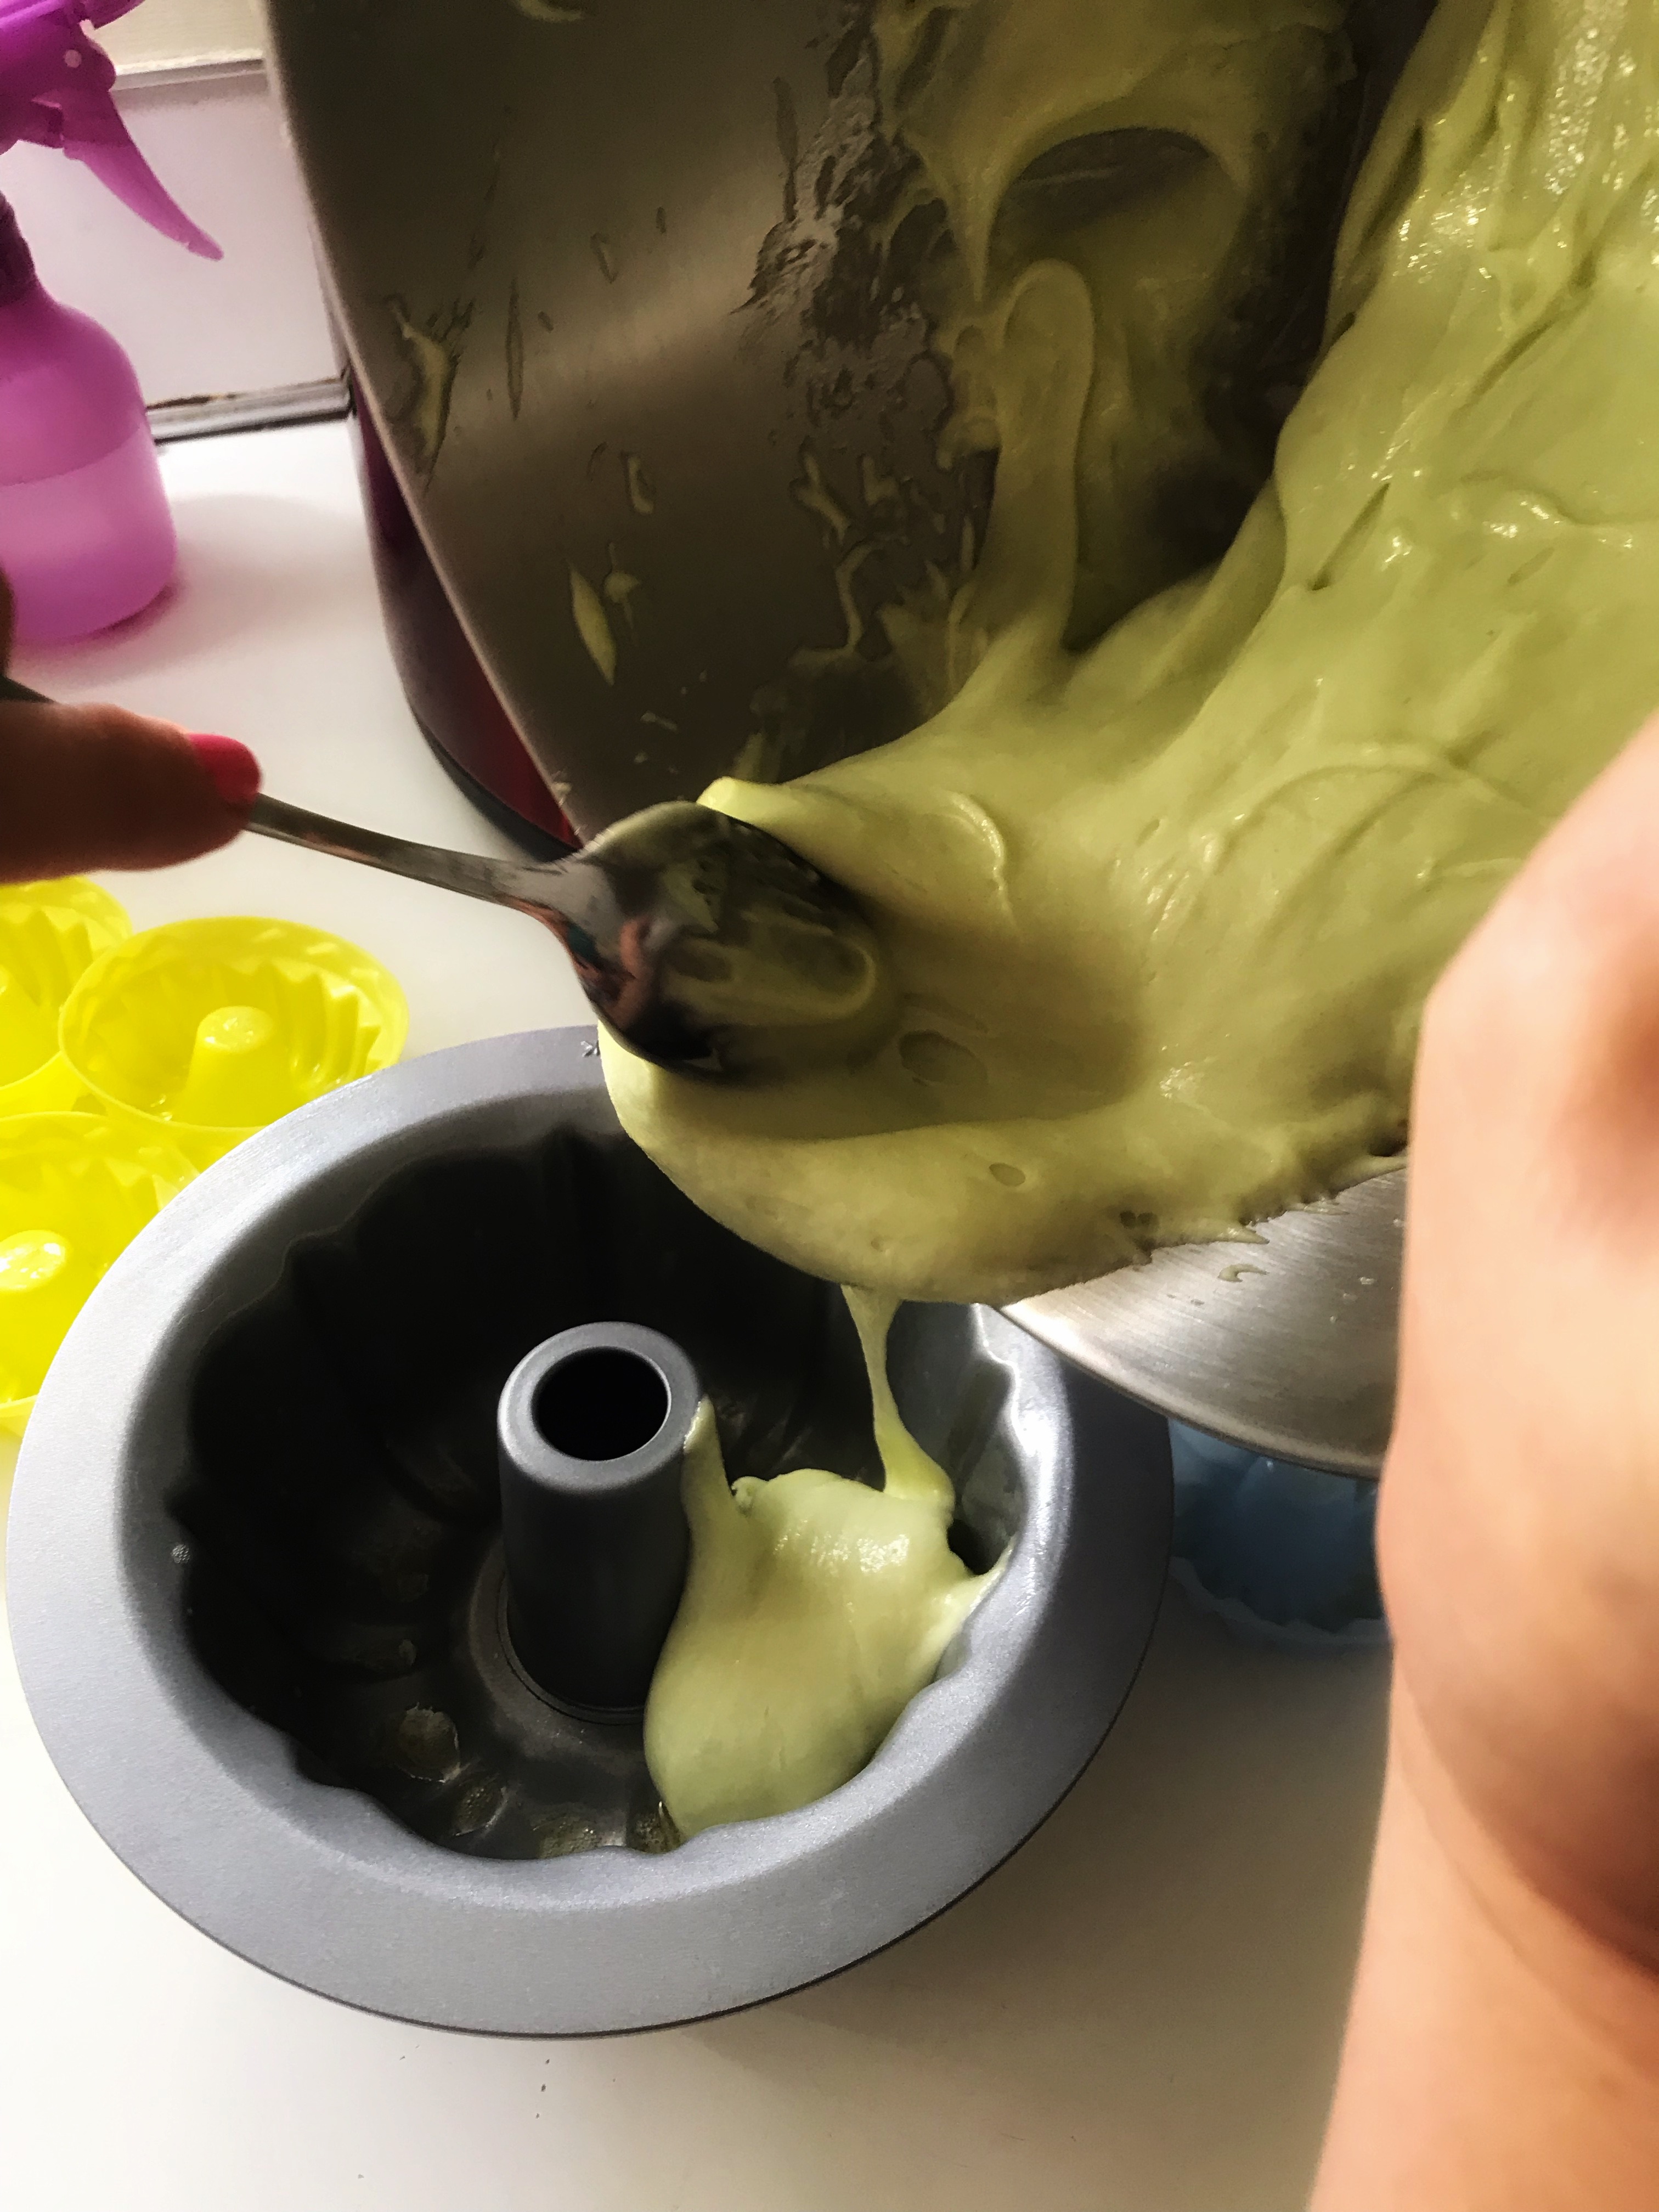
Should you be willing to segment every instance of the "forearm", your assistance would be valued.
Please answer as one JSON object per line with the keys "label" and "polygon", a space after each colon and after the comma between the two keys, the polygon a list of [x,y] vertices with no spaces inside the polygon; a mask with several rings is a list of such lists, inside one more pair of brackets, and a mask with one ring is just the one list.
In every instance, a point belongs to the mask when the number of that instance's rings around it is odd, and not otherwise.
{"label": "forearm", "polygon": [[1313,2203],[1315,2212],[1653,2212],[1659,2201],[1659,1977],[1589,1934],[1530,1888],[1471,1820],[1433,1762],[1405,1694],[1397,1691],[1388,1772],[1362,1949],[1335,2098]]}

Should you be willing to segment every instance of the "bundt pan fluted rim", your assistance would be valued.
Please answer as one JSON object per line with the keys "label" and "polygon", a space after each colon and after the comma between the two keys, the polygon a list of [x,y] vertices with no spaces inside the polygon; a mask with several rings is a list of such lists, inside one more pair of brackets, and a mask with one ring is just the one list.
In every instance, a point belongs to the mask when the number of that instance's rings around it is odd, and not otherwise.
{"label": "bundt pan fluted rim", "polygon": [[151,1890],[233,1951],[299,1984],[374,2011],[462,2029],[544,2034],[606,2033],[708,2015],[763,2000],[852,1965],[940,1911],[1014,1851],[1075,1781],[1123,1704],[1150,1637],[1169,1555],[1170,1488],[1164,1425],[1060,1361],[996,1314],[975,1316],[1011,1380],[1017,1415],[1048,1462],[1003,1577],[867,1770],[831,1796],[794,1814],[706,1832],[665,1856],[609,1848],[546,1861],[471,1857],[422,1841],[369,1797],[307,1778],[289,1739],[233,1702],[198,1660],[183,1618],[189,1547],[170,1507],[186,1469],[189,1386],[204,1350],[227,1321],[271,1291],[297,1240],[338,1232],[374,1189],[417,1159],[532,1142],[557,1125],[618,1141],[590,1031],[572,1029],[467,1045],[362,1081],[263,1132],[185,1190],[108,1273],[70,1334],[43,1392],[17,1469],[9,1542],[11,1632],[29,1707],[58,1771],[95,1828]]}

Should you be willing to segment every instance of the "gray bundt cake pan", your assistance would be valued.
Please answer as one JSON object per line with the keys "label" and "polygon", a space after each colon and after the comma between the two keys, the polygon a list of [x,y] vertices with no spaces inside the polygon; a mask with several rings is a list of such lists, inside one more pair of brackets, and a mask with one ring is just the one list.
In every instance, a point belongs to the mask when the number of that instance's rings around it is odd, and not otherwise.
{"label": "gray bundt cake pan", "polygon": [[452,2027],[549,2035],[643,2028],[748,2005],[846,1967],[944,1909],[1011,1854],[1067,1790],[1109,1728],[1136,1674],[1164,1582],[1171,1513],[1166,1429],[988,1310],[910,1306],[895,1324],[889,1362],[901,1411],[958,1488],[957,1549],[975,1566],[1012,1544],[1008,1567],[865,1771],[803,1811],[708,1831],[677,1849],[642,1763],[637,1717],[599,1722],[558,1709],[512,1662],[502,1606],[495,1421],[502,1385],[536,1344],[585,1322],[640,1324],[682,1347],[717,1407],[732,1476],[810,1463],[873,1477],[867,1384],[840,1294],[752,1250],[700,1215],[617,1130],[589,1030],[568,1030],[467,1045],[354,1085],[255,1137],[181,1194],[100,1285],[52,1368],[19,1460],[9,1539],[11,1630],[27,1699],[51,1755],[90,1821],[140,1878],[190,1921],[241,1955],[301,1985],[376,2011]]}

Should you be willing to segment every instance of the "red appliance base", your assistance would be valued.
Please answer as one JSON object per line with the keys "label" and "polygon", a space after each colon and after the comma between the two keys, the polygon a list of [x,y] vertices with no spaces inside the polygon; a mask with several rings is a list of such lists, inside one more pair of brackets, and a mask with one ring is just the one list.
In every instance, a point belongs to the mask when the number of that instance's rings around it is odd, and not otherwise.
{"label": "red appliance base", "polygon": [[580,841],[535,767],[465,636],[423,544],[372,421],[359,406],[352,416],[360,478],[379,592],[392,652],[410,710],[436,757],[465,795],[494,825],[537,857],[558,857],[576,849]]}

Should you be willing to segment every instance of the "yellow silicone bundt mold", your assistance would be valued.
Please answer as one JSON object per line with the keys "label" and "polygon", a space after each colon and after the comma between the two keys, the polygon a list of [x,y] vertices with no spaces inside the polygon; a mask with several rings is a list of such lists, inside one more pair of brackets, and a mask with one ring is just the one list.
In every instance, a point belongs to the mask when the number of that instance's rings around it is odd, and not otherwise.
{"label": "yellow silicone bundt mold", "polygon": [[260,1126],[399,1057],[407,1033],[407,1005],[395,978],[362,950],[319,931],[280,920],[217,918],[166,925],[132,938],[94,962],[80,979],[64,1009],[59,1037],[64,1057],[84,1089],[115,1116],[163,1133],[199,1167],[208,1165]]}
{"label": "yellow silicone bundt mold", "polygon": [[60,1012],[76,981],[95,958],[131,934],[127,914],[108,893],[85,878],[0,885],[0,1118],[68,1107],[76,1103],[82,1088],[58,1052]]}
{"label": "yellow silicone bundt mold", "polygon": [[43,1113],[0,1121],[0,1432],[20,1436],[51,1361],[88,1296],[115,1259],[193,1173],[178,1149],[97,1115]]}

